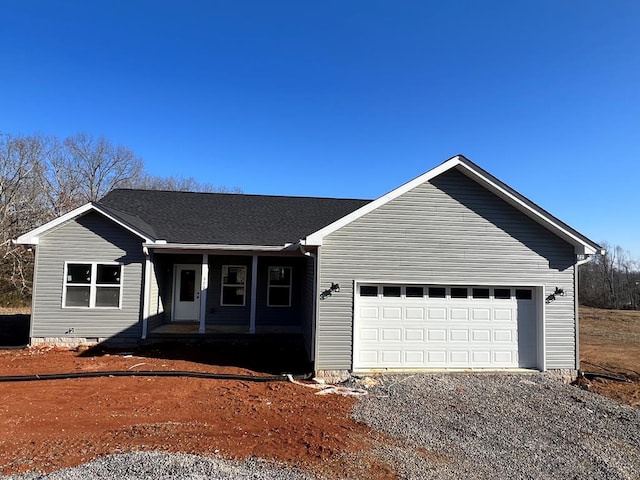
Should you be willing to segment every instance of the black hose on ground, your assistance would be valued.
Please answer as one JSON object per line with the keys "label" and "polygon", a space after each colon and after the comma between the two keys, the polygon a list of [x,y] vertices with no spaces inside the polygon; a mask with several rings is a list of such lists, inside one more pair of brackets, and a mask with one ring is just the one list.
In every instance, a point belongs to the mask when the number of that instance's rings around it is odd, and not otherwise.
{"label": "black hose on ground", "polygon": [[586,372],[582,371],[581,373],[584,377],[591,378],[602,378],[617,381],[629,383],[633,383],[632,380],[625,378],[598,372]]}
{"label": "black hose on ground", "polygon": [[[188,371],[99,371],[95,372],[81,372],[49,374],[41,374],[6,376],[0,376],[0,382],[11,382],[36,381],[87,378],[110,377],[135,377],[139,376],[154,377],[182,377],[227,380],[235,380],[257,382],[274,382],[278,381],[289,382],[287,375],[256,376],[250,375],[198,372]],[[293,375],[294,379],[307,380],[312,378],[313,374],[301,374],[299,375]]]}

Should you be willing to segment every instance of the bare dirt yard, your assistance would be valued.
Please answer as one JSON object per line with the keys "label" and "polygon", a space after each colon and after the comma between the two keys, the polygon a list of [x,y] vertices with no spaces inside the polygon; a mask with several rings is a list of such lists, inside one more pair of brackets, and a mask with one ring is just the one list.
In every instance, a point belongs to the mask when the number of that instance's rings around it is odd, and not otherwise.
{"label": "bare dirt yard", "polygon": [[[331,477],[348,478],[337,453],[358,453],[363,459],[374,441],[369,429],[351,419],[350,414],[355,398],[336,395],[316,395],[315,390],[287,382],[262,382],[192,378],[134,377],[108,377],[0,383],[0,474],[9,474],[32,470],[47,472],[79,464],[106,454],[145,451],[179,452],[239,458],[251,456],[284,462],[327,474]],[[0,375],[14,375],[121,370],[128,371],[190,371],[260,376],[264,373],[241,368],[207,363],[206,347],[190,346],[197,351],[198,361],[167,359],[167,352],[156,349],[138,351],[134,354],[74,351],[55,348],[32,348],[0,352]],[[371,457],[363,463],[365,471],[358,472],[361,478],[394,478],[389,469]]]}
{"label": "bare dirt yard", "polygon": [[604,310],[585,307],[580,307],[580,350],[581,370],[587,372],[600,372],[630,380],[625,382],[596,378],[589,382],[590,390],[617,400],[640,409],[640,311]]}
{"label": "bare dirt yard", "polygon": [[[278,461],[332,478],[397,478],[397,472],[375,456],[376,447],[394,441],[353,419],[351,413],[356,398],[336,395],[316,395],[313,389],[287,382],[256,382],[248,380],[217,380],[176,377],[107,377],[0,383],[0,475],[31,471],[48,472],[80,464],[108,454],[141,451],[179,452],[239,459],[251,456]],[[226,352],[213,345],[202,344],[185,348],[152,346],[132,352],[119,352],[91,349],[87,351],[52,348],[20,348],[0,350],[0,376],[103,371],[188,371],[263,376],[282,370],[277,358],[248,345]],[[584,371],[598,371],[628,378],[629,383],[598,379],[589,381],[590,390],[639,408],[640,391],[640,312],[607,311],[584,308],[581,312],[581,364]],[[0,312],[0,332],[8,325],[20,325],[17,317]],[[20,345],[24,334],[23,330],[12,339]],[[356,455],[358,462],[346,462]]]}

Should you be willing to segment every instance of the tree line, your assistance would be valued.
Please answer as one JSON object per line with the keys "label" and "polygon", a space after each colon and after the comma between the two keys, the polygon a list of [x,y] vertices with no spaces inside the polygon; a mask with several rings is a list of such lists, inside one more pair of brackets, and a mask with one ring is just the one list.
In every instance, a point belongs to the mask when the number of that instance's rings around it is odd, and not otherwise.
{"label": "tree line", "polygon": [[603,255],[597,255],[589,262],[579,267],[579,299],[582,304],[599,308],[640,310],[640,261],[632,259],[629,253],[619,246],[613,246],[603,243],[603,248],[607,252]]}
{"label": "tree line", "polygon": [[[21,247],[13,245],[11,241],[20,235],[76,208],[90,201],[96,201],[115,188],[128,188],[212,192],[225,192],[229,190],[196,180],[192,177],[171,176],[167,177],[154,176],[145,171],[143,160],[128,148],[111,142],[103,137],[94,137],[84,132],[64,138],[38,135],[29,136],[0,134],[0,305],[27,303],[30,296],[33,265],[33,254]],[[604,244],[606,254],[597,256],[589,262],[579,267],[580,303],[600,308],[627,309],[640,309],[640,262],[631,258],[621,247]]]}
{"label": "tree line", "polygon": [[143,160],[127,147],[113,143],[106,138],[80,133],[64,138],[40,135],[13,135],[0,133],[0,297],[3,303],[19,304],[29,300],[34,256],[23,248],[12,244],[12,239],[88,202],[98,200],[110,191],[117,188],[135,188],[211,192],[224,192],[228,189],[199,181],[191,177],[174,176],[164,177],[151,175],[145,169]]}

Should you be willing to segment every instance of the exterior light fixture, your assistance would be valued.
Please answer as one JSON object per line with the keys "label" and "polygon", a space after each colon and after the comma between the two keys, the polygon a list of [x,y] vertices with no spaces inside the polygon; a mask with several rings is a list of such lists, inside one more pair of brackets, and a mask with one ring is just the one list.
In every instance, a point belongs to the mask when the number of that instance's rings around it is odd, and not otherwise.
{"label": "exterior light fixture", "polygon": [[340,288],[339,284],[335,283],[332,282],[331,286],[330,288],[323,291],[320,295],[320,299],[323,300],[328,297],[331,296],[333,292],[337,292],[336,293],[340,292]]}

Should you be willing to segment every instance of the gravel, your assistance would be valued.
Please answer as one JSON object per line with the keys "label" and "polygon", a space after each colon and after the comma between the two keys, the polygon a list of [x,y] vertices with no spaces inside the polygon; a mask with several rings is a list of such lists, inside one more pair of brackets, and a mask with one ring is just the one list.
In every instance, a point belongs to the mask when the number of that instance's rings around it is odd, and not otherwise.
{"label": "gravel", "polygon": [[312,478],[292,471],[273,463],[251,458],[241,462],[230,461],[219,458],[207,458],[186,454],[174,454],[154,452],[140,452],[136,453],[106,456],[74,468],[70,468],[44,475],[30,473],[1,478],[28,480],[44,479],[51,480],[121,479],[177,479],[202,480],[206,479],[221,480],[249,479],[266,480],[280,479],[285,480],[308,480]]}
{"label": "gravel", "polygon": [[[640,411],[559,381],[544,374],[520,375],[460,374],[389,376],[381,377],[369,396],[355,407],[354,417],[397,440],[397,444],[379,448],[378,456],[397,466],[403,478],[472,479],[490,478],[553,479],[640,479]],[[406,454],[413,448],[413,456]]]}
{"label": "gravel", "polygon": [[[544,374],[517,375],[491,374],[442,374],[438,375],[392,375],[350,380],[349,385],[369,389],[369,395],[360,399],[354,410],[353,416],[384,435],[380,435],[373,452],[376,457],[396,469],[400,479],[473,479],[496,478],[525,479],[640,479],[640,411],[570,385]],[[4,478],[27,480],[35,479],[70,480],[90,478],[219,479],[281,479],[306,480],[316,477],[261,460],[251,459],[239,462],[181,454],[138,453],[105,457],[75,468],[62,470],[46,475],[28,474]],[[359,462],[360,454],[347,454],[343,461]]]}

